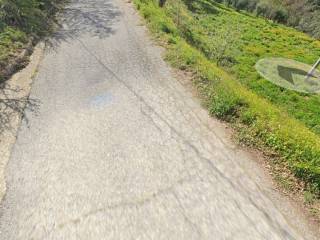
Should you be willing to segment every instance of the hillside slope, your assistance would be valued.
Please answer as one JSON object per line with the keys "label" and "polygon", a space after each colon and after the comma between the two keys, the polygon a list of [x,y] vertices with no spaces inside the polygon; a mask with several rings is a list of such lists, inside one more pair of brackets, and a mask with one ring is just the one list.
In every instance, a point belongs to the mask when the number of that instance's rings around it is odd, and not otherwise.
{"label": "hillside slope", "polygon": [[231,9],[211,1],[202,0],[190,1],[178,1],[168,0],[165,8],[160,9],[155,1],[135,0],[136,5],[148,22],[150,29],[158,35],[166,44],[168,50],[167,55],[167,60],[176,67],[193,72],[196,84],[203,96],[209,110],[213,115],[231,122],[238,130],[241,141],[272,153],[283,167],[291,170],[293,174],[305,183],[304,189],[320,197],[320,149],[319,124],[320,116],[319,107],[320,99],[318,95],[301,94],[275,86],[259,76],[254,68],[256,61],[262,58],[273,56],[290,58],[311,64],[320,54],[320,42],[313,39],[293,29]]}

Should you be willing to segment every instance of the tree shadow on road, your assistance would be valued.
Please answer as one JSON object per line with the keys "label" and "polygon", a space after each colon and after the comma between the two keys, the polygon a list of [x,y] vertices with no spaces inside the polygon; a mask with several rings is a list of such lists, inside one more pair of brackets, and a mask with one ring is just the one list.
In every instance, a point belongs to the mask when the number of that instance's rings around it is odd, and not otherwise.
{"label": "tree shadow on road", "polygon": [[68,41],[75,39],[83,35],[87,35],[93,37],[106,38],[111,35],[115,33],[115,29],[113,27],[114,23],[118,21],[121,14],[120,10],[109,0],[82,0],[78,1],[74,0],[67,4],[64,10],[57,18],[57,30],[53,35],[47,42],[48,46],[52,48],[57,48],[61,42]]}
{"label": "tree shadow on road", "polygon": [[0,135],[4,132],[10,132],[14,134],[16,128],[14,125],[14,119],[18,117],[24,120],[28,123],[28,118],[26,112],[32,113],[33,114],[37,114],[40,105],[40,101],[36,99],[33,99],[28,96],[21,96],[22,88],[14,87],[5,82],[2,83],[0,83]]}

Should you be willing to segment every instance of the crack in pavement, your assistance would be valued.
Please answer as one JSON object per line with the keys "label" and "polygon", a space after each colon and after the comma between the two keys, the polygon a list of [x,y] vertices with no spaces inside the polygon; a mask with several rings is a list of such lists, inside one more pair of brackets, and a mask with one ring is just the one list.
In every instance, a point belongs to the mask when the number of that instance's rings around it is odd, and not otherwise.
{"label": "crack in pavement", "polygon": [[107,205],[103,207],[95,209],[92,210],[83,214],[78,217],[74,218],[62,223],[58,224],[57,223],[57,227],[49,231],[49,235],[56,231],[57,229],[61,230],[70,224],[78,224],[85,219],[102,212],[110,211],[123,208],[128,208],[141,207],[145,205],[150,203],[157,198],[165,194],[169,194],[173,192],[176,187],[179,186],[183,185],[185,183],[194,181],[193,180],[193,176],[189,176],[181,179],[177,181],[172,185],[166,188],[162,189],[161,189],[147,197],[134,201],[130,201],[120,202],[115,204]]}

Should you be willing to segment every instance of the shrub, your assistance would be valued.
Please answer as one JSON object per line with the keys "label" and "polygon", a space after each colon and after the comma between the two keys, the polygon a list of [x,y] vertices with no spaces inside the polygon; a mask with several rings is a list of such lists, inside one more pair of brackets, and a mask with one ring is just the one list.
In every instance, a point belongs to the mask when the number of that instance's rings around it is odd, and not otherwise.
{"label": "shrub", "polygon": [[249,0],[240,0],[235,4],[235,8],[238,10],[245,9],[247,9],[247,8],[249,5]]}
{"label": "shrub", "polygon": [[7,25],[17,27],[28,33],[33,33],[41,35],[41,34],[45,33],[48,27],[50,19],[50,15],[54,13],[56,9],[56,4],[61,0],[0,0],[0,20],[2,29]]}
{"label": "shrub", "polygon": [[273,15],[273,19],[278,22],[281,23],[286,23],[288,19],[288,13],[286,9],[277,9],[274,13]]}

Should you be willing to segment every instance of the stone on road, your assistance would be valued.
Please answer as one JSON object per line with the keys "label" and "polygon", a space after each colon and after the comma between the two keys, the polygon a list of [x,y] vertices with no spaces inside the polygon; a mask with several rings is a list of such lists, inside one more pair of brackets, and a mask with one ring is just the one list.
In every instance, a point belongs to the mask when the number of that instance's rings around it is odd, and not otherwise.
{"label": "stone on road", "polygon": [[292,226],[259,186],[238,163],[243,159],[224,140],[219,132],[221,127],[217,122],[216,128],[208,127],[209,117],[188,91],[177,81],[161,58],[161,50],[152,44],[131,5],[120,0],[71,0],[61,17],[62,27],[52,38],[41,63],[31,91],[31,97],[39,100],[41,104],[37,114],[28,113],[29,123],[22,123],[7,169],[7,192],[0,211],[0,240],[83,239],[87,240],[106,239],[251,239],[301,239]]}

